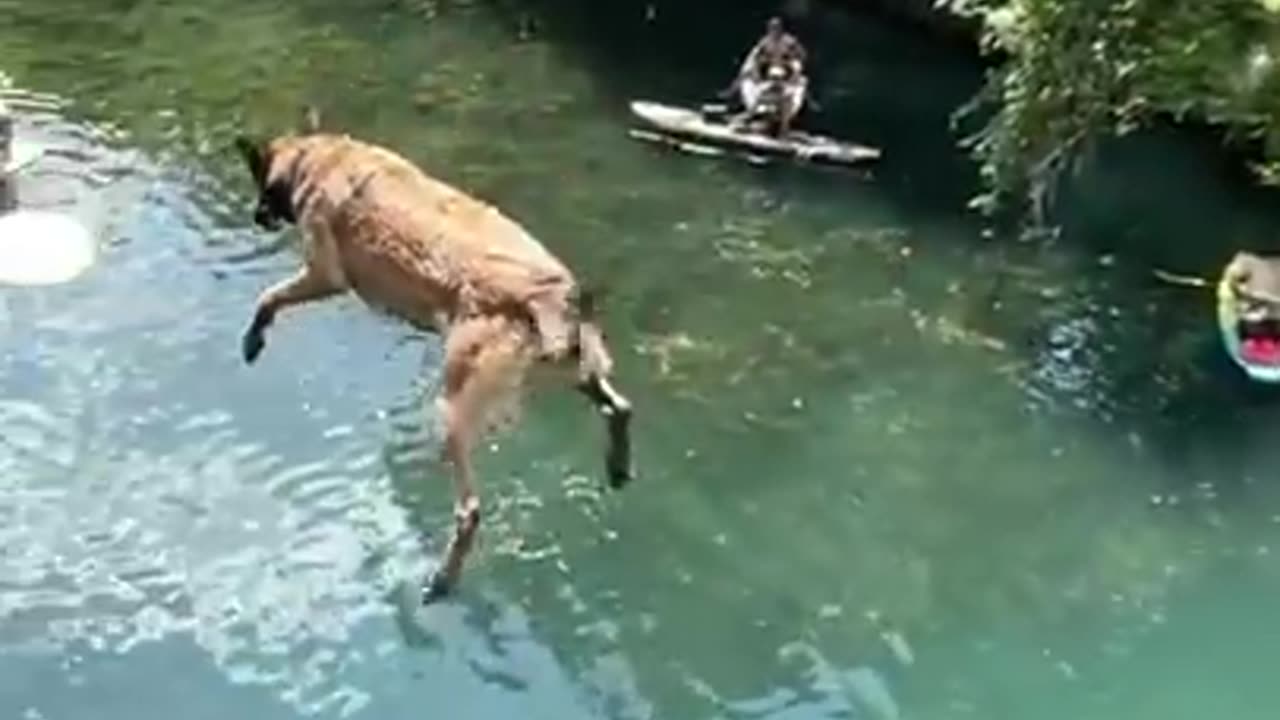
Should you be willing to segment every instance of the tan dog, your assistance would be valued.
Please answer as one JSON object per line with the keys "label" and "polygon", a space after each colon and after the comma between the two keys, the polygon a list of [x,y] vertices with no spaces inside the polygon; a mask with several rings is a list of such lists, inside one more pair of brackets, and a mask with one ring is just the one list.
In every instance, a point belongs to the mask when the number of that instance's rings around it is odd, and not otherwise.
{"label": "tan dog", "polygon": [[619,488],[631,478],[629,440],[630,403],[610,385],[612,363],[589,296],[581,291],[569,270],[517,224],[492,207],[430,177],[393,151],[344,136],[318,132],[314,124],[306,134],[281,136],[263,144],[241,137],[236,142],[260,192],[253,220],[264,229],[277,229],[282,221],[299,225],[305,240],[305,264],[294,275],[263,291],[242,342],[245,361],[252,364],[265,346],[264,332],[281,309],[351,290],[369,304],[444,337],[444,389],[437,401],[444,428],[444,458],[453,468],[456,495],[455,530],[441,567],[424,584],[424,602],[446,594],[458,581],[481,518],[469,455],[476,437],[491,423],[504,398],[518,391],[527,371],[535,364],[576,366],[577,386],[606,418],[609,442],[605,460],[611,485]]}

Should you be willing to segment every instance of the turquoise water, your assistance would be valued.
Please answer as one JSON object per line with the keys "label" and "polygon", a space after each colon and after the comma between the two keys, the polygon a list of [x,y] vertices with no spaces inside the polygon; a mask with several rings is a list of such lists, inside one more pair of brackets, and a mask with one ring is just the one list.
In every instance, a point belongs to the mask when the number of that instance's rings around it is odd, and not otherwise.
{"label": "turquoise water", "polygon": [[[1236,247],[1266,248],[1278,215],[1269,196],[1244,189],[1215,148],[1163,131],[1108,149],[1065,200],[1061,237],[990,236],[963,208],[976,176],[948,133],[948,115],[982,76],[972,59],[871,19],[822,14],[808,21],[822,63],[823,129],[883,146],[886,159],[870,173],[758,167],[668,153],[627,139],[629,97],[694,102],[719,85],[757,23],[692,12],[591,11],[587,5],[381,2],[222,0],[211,3],[0,2],[0,66],[29,97],[17,102],[20,132],[54,149],[20,187],[23,204],[72,211],[100,234],[103,254],[93,271],[64,287],[0,289],[0,718],[123,718],[959,718],[1271,719],[1280,635],[1272,629],[1279,513],[1276,393],[1244,382],[1218,347],[1209,298],[1150,281],[1151,267],[1211,275]],[[619,494],[602,490],[598,422],[570,393],[542,392],[478,460],[487,514],[474,564],[457,599],[422,611],[407,599],[447,537],[451,498],[426,400],[438,383],[438,345],[345,299],[283,315],[259,364],[244,368],[237,344],[259,290],[297,265],[297,244],[251,227],[249,182],[228,144],[237,131],[287,129],[305,101],[320,103],[329,124],[397,148],[435,174],[500,204],[585,276],[609,288],[605,313],[623,387],[637,403],[637,482]]]}

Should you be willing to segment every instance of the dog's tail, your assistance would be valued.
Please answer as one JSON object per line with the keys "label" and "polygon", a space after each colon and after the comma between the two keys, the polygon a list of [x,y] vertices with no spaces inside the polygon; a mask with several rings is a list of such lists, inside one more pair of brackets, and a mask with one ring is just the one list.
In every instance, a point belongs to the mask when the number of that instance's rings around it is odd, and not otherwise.
{"label": "dog's tail", "polygon": [[593,375],[609,375],[612,370],[612,359],[603,341],[603,334],[597,322],[598,302],[598,290],[583,287],[577,294],[576,301],[578,348],[579,378],[583,381]]}
{"label": "dog's tail", "polygon": [[301,129],[304,134],[311,134],[318,133],[322,130],[320,110],[313,104],[308,104],[302,110],[301,125]]}

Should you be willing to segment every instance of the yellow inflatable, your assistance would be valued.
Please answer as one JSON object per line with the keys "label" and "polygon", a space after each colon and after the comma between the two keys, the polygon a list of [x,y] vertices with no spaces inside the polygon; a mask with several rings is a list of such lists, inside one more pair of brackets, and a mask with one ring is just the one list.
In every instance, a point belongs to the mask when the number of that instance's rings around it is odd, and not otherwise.
{"label": "yellow inflatable", "polygon": [[1270,383],[1280,382],[1280,257],[1266,257],[1246,252],[1238,252],[1224,269],[1216,288],[1217,314],[1221,336],[1227,352],[1252,380]]}

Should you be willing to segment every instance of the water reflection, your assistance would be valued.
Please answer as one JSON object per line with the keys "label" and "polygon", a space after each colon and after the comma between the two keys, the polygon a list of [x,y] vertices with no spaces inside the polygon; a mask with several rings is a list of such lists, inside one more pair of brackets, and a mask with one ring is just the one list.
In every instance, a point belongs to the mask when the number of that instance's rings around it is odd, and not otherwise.
{"label": "water reflection", "polygon": [[[203,265],[183,261],[182,252],[200,246],[205,213],[168,183],[157,193],[164,171],[140,155],[95,142],[101,133],[49,115],[22,116],[52,150],[49,161],[23,181],[24,203],[98,216],[108,250],[100,271],[75,285],[43,292],[6,291],[5,351],[0,361],[6,392],[0,404],[1,544],[0,623],[7,655],[121,653],[180,634],[203,648],[232,681],[271,685],[302,710],[337,706],[347,715],[367,702],[368,693],[341,682],[342,670],[365,655],[351,643],[364,619],[385,613],[378,581],[399,556],[416,559],[401,515],[370,474],[378,455],[352,434],[349,420],[293,418],[291,427],[308,426],[329,451],[322,461],[291,462],[238,421],[241,414],[274,414],[255,402],[227,406],[216,385],[190,379],[227,375],[207,363],[221,323],[204,312],[217,280]],[[257,402],[287,402],[287,396],[267,396]]]}

